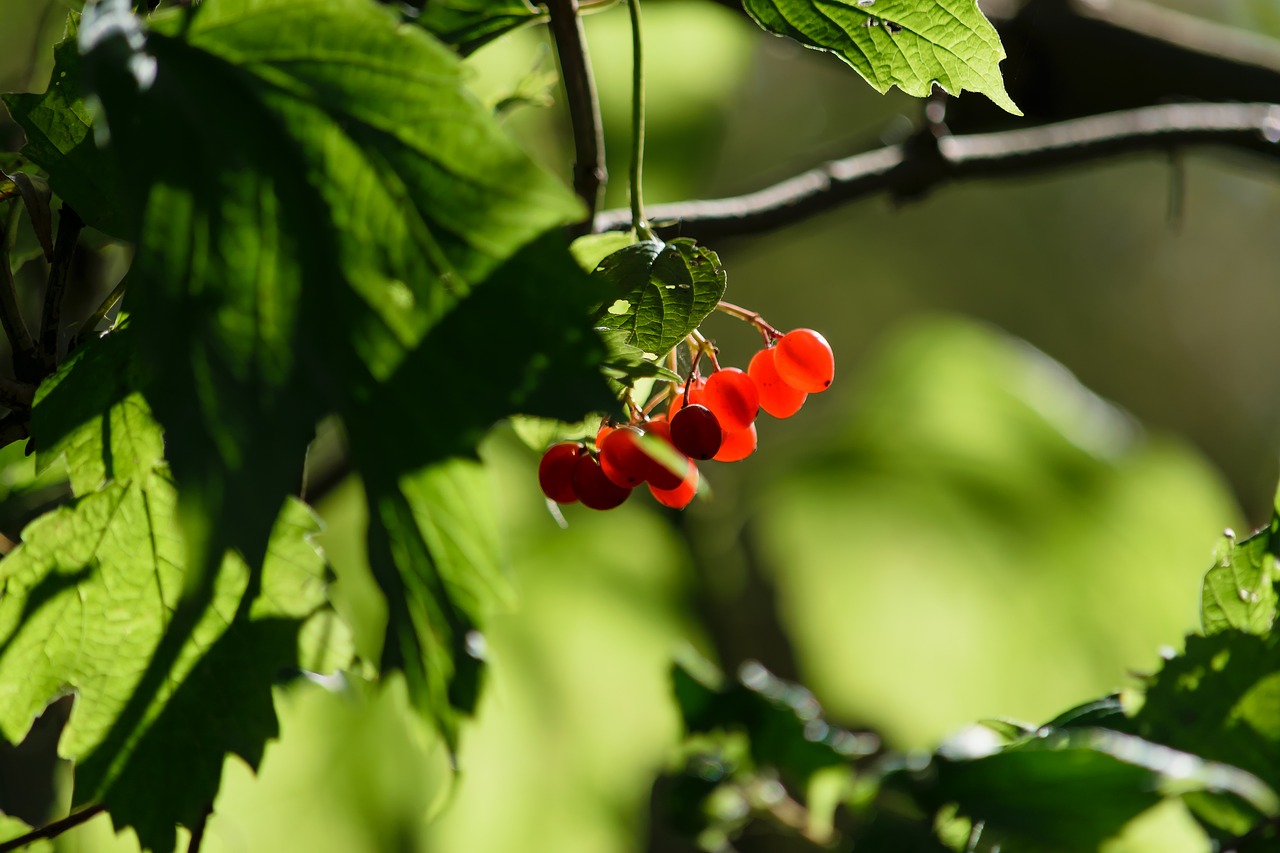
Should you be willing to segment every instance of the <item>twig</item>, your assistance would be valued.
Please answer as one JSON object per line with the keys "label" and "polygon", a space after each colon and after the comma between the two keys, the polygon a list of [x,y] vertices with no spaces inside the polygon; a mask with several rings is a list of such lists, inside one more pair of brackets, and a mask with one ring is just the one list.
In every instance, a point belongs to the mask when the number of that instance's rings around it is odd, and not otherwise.
{"label": "twig", "polygon": [[579,234],[593,232],[596,213],[602,202],[607,176],[604,157],[603,129],[593,75],[578,7],[577,0],[548,0],[549,24],[555,45],[572,125],[575,153],[573,186],[575,191],[587,206],[589,216],[573,231]]}
{"label": "twig", "polygon": [[0,853],[9,853],[20,849],[39,840],[51,839],[91,819],[104,811],[106,806],[97,804],[88,806],[61,819],[34,830],[22,836],[0,844]]}
{"label": "twig", "polygon": [[36,386],[0,376],[0,406],[15,410],[29,411],[32,407]]}
{"label": "twig", "polygon": [[[1216,144],[1280,156],[1280,104],[1174,104],[1140,108],[1023,129],[995,133],[934,137],[930,127],[907,142],[833,161],[762,190],[738,197],[657,205],[648,212],[653,222],[670,222],[657,230],[702,238],[748,234],[774,229],[851,201],[886,192],[898,201],[912,200],[948,182],[977,178],[1003,178],[1042,172],[1132,152],[1173,150],[1191,145]],[[619,231],[630,226],[630,210],[609,210],[599,215],[598,228]]]}
{"label": "twig", "polygon": [[645,129],[645,96],[642,23],[639,0],[627,0],[630,16],[632,40],[632,145],[630,165],[630,204],[632,215],[632,227],[641,241],[654,239],[644,214],[642,172]]}
{"label": "twig", "polygon": [[[0,321],[10,342],[13,352],[14,368],[18,378],[25,381],[36,382],[42,377],[41,361],[34,341],[27,327],[18,303],[16,288],[10,264],[8,238],[0,239]],[[19,214],[17,206],[11,202],[10,221]],[[6,228],[6,235],[12,229]]]}
{"label": "twig", "polygon": [[62,305],[72,261],[80,233],[84,225],[83,220],[65,201],[62,206],[53,256],[49,271],[42,316],[42,329],[40,341],[40,351],[46,373],[52,373],[58,363]]}

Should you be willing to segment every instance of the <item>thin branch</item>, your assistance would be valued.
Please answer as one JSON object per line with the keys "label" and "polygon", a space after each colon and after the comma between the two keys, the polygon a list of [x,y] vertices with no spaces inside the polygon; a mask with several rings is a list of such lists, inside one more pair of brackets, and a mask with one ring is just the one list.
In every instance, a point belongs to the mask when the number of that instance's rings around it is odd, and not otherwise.
{"label": "thin branch", "polygon": [[[0,240],[0,321],[10,342],[13,352],[14,368],[18,378],[27,381],[38,381],[41,376],[41,363],[35,343],[27,327],[19,306],[16,289],[9,258],[9,245],[7,237]],[[18,208],[11,201],[10,222],[17,216]]]}
{"label": "thin branch", "polygon": [[84,226],[83,219],[64,201],[61,208],[58,230],[48,276],[42,316],[42,329],[40,341],[40,351],[46,373],[50,373],[57,367],[59,352],[59,334],[61,327],[62,306],[72,261],[80,233]]}
{"label": "thin branch", "polygon": [[[754,193],[736,197],[653,206],[649,212],[652,222],[665,223],[659,231],[706,238],[756,233],[781,227],[848,202],[887,192],[896,201],[913,200],[949,182],[978,178],[1002,178],[1043,172],[1133,152],[1174,150],[1192,145],[1214,144],[1261,152],[1280,159],[1280,104],[1174,104],[1141,108],[1011,131],[934,138],[930,127],[907,142],[837,160]],[[605,231],[629,228],[630,211],[612,210],[601,213],[597,226]]]}
{"label": "thin branch", "polygon": [[0,844],[0,853],[10,853],[40,840],[51,839],[93,818],[105,810],[103,805],[98,804],[88,806],[83,809],[12,840]]}
{"label": "thin branch", "polygon": [[548,0],[549,24],[555,45],[572,125],[575,153],[573,186],[576,192],[587,206],[588,216],[575,231],[580,234],[593,232],[596,213],[602,202],[607,176],[604,157],[603,128],[595,84],[578,7],[577,0]]}
{"label": "thin branch", "polygon": [[204,838],[208,820],[212,812],[212,804],[205,808],[196,824],[190,830],[190,838],[186,853],[199,853]]}
{"label": "thin branch", "polygon": [[89,318],[82,322],[69,348],[71,351],[82,345],[95,332],[96,328],[123,296],[127,287],[128,275],[122,278]]}

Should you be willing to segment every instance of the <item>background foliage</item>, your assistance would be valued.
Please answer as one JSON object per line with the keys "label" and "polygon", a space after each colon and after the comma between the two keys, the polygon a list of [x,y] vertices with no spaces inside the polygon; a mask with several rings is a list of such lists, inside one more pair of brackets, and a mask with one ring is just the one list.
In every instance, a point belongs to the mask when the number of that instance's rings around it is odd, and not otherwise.
{"label": "background foliage", "polygon": [[[348,481],[316,509],[328,525],[321,539],[338,578],[329,593],[363,659],[407,670],[385,689],[330,693],[303,679],[275,689],[282,739],[267,747],[259,777],[229,757],[203,849],[501,849],[531,838],[544,850],[634,849],[645,832],[650,782],[670,762],[680,723],[670,697],[671,652],[686,645],[754,659],[811,687],[833,721],[874,728],[895,748],[930,749],[976,719],[999,716],[1044,723],[1068,706],[1142,684],[1133,672],[1157,672],[1132,733],[1247,769],[1276,787],[1270,687],[1256,676],[1278,669],[1267,629],[1268,539],[1219,548],[1202,638],[1191,638],[1185,656],[1162,665],[1158,652],[1197,628],[1196,591],[1220,528],[1266,522],[1274,480],[1276,405],[1266,368],[1272,357],[1275,182],[1258,164],[1188,154],[1175,172],[1157,158],[1117,162],[1022,184],[947,189],[899,211],[862,203],[766,238],[712,245],[730,271],[730,298],[761,310],[778,326],[820,325],[839,356],[838,387],[795,420],[763,426],[768,452],[715,474],[712,497],[676,520],[640,505],[595,518],[569,508],[564,532],[551,523],[533,484],[533,458],[503,429],[483,443],[484,469],[435,470],[410,478],[385,475],[438,460],[445,442],[474,439],[488,423],[526,403],[501,318],[544,324],[549,347],[573,324],[586,276],[545,254],[520,260],[556,287],[531,291],[515,274],[487,281],[477,302],[376,396],[323,400],[343,417],[357,463],[383,475]],[[920,109],[903,97],[878,98],[838,63],[767,36],[728,10],[704,4],[655,2],[646,7],[651,47],[649,197],[656,202],[748,189],[846,149]],[[463,574],[411,505],[472,503],[476,488],[500,497],[496,518],[516,591],[486,629],[490,679],[451,774],[446,738],[407,710],[426,696],[438,719],[452,716],[438,685],[414,683],[413,672],[440,673],[440,662],[414,662],[415,638],[382,628],[389,616],[371,577],[406,585],[401,624],[422,624],[410,564]],[[262,420],[296,422],[294,443],[309,440],[318,370],[352,376],[321,344],[296,347],[289,323],[278,352],[321,365],[280,373],[272,360],[228,367],[228,377],[264,383],[248,414],[227,408],[186,378],[153,397],[197,428],[255,437]],[[1112,849],[1208,849],[1193,812],[1230,835],[1248,827],[1249,801],[1201,801],[1170,799],[1130,825],[1123,809],[1104,827]],[[78,502],[39,523],[94,523],[95,503],[169,493],[168,472],[151,466],[95,471],[94,427],[69,432],[40,456],[66,451]],[[622,8],[587,17],[616,177],[625,173],[626,64],[626,24]],[[528,28],[475,52],[460,74],[491,104],[518,90],[545,55],[543,30]],[[173,471],[214,495],[188,524],[231,513],[209,536],[249,536],[262,519],[199,467],[218,444],[214,433]],[[505,123],[545,165],[567,176],[563,117],[554,109],[513,111]],[[191,318],[217,377],[220,336],[238,333],[176,291],[155,316]],[[16,445],[4,450],[13,519],[46,488]],[[227,654],[233,675],[195,672],[219,685],[272,682],[277,664]],[[1114,764],[1102,748],[1093,781],[1118,772],[1117,790],[1146,789],[1162,770]],[[58,842],[70,849],[131,849],[98,818]],[[244,624],[293,635],[311,605],[257,612]],[[552,387],[588,385],[574,370],[598,355],[550,351]],[[465,668],[468,607],[433,623]],[[941,800],[986,796],[981,759],[962,781],[943,775]],[[61,12],[29,7],[30,28],[45,46],[61,35]],[[750,333],[713,317],[707,327],[745,364]],[[14,62],[9,89],[38,88],[48,56]],[[1235,25],[1266,31],[1265,10],[1238,3],[1221,11]],[[141,404],[123,394],[102,396],[110,423],[129,422]],[[127,811],[120,815],[161,844],[172,823]],[[1027,338],[1133,415],[1096,398],[1051,358],[994,328]],[[396,282],[370,281],[365,304],[400,305]],[[395,328],[362,351],[385,355],[418,328]],[[122,265],[106,245],[95,256],[105,291]],[[83,694],[61,747],[77,758],[75,727],[89,724]],[[154,743],[164,745],[163,698],[146,710]],[[1258,591],[1254,608],[1228,608],[1234,583]],[[33,699],[4,732],[16,742],[42,700]],[[35,547],[5,577],[39,577]],[[212,791],[182,788],[192,823]],[[332,337],[323,317],[307,317],[297,334]],[[418,541],[418,552],[379,553],[378,542]],[[191,281],[164,269],[150,274],[172,289]],[[1190,727],[1174,711],[1185,700],[1201,714]],[[138,759],[148,785],[169,770]],[[112,459],[148,458],[145,431],[140,446]],[[1221,736],[1223,721],[1244,721],[1236,739]],[[39,412],[57,405],[58,384],[49,386]],[[22,599],[8,587],[3,607],[20,611]],[[405,417],[368,418],[381,405]]]}

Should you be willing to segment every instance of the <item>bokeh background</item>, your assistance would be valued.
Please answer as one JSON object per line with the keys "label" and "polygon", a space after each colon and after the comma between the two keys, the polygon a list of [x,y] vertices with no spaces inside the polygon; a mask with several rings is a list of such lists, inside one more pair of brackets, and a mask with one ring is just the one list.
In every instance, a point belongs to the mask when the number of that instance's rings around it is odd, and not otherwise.
{"label": "bokeh background", "polygon": [[[1191,150],[1178,157],[1130,156],[1032,179],[947,186],[905,207],[872,198],[766,235],[715,244],[729,272],[728,299],[762,312],[776,327],[819,327],[837,352],[836,384],[789,421],[760,420],[760,451],[742,463],[706,469],[711,492],[680,515],[638,498],[612,514],[565,508],[566,530],[547,512],[535,481],[537,454],[500,426],[485,444],[519,597],[488,631],[492,676],[477,721],[466,729],[456,777],[439,742],[408,715],[402,691],[335,693],[304,683],[278,690],[282,729],[258,776],[231,759],[203,850],[411,851],[603,853],[661,848],[647,833],[649,788],[679,736],[667,678],[672,654],[690,645],[731,670],[750,657],[810,686],[837,722],[876,728],[895,747],[925,750],[973,720],[998,716],[1040,722],[1071,705],[1124,687],[1196,627],[1200,578],[1225,527],[1244,532],[1268,516],[1277,475],[1280,173],[1272,160]],[[704,0],[653,0],[644,7],[649,57],[646,198],[650,203],[748,192],[826,160],[901,138],[921,119],[919,102],[875,93],[839,61],[764,34],[739,13]],[[366,653],[377,643],[379,605],[360,555],[363,532],[358,482],[347,482],[323,502],[324,543],[338,575],[335,596]],[[586,19],[608,135],[610,206],[625,206],[630,60],[626,8],[614,5]],[[67,8],[65,0],[0,0],[0,90],[42,89]],[[476,95],[494,102],[556,66],[541,28],[511,34],[470,59]],[[568,177],[568,123],[560,103],[514,110],[505,122],[548,167]],[[1208,850],[1175,807],[1113,844],[1114,850]],[[1181,3],[1189,11],[1280,38],[1280,18],[1269,1]],[[740,323],[718,316],[707,322],[727,361],[744,367],[759,337]],[[65,850],[134,850],[100,817],[57,842]],[[3,491],[30,490],[28,461],[7,454]],[[0,115],[0,139],[15,147],[18,132]]]}

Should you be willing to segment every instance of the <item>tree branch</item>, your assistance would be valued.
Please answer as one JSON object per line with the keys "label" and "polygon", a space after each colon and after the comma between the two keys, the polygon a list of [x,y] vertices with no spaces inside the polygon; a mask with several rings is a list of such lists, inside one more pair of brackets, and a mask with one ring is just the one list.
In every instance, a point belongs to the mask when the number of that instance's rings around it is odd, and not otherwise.
{"label": "tree branch", "polygon": [[98,804],[89,806],[64,818],[34,830],[22,836],[0,844],[0,853],[10,853],[37,841],[47,839],[51,839],[93,818],[106,810],[103,805]]}
{"label": "tree branch", "polygon": [[550,27],[555,45],[572,125],[575,154],[573,186],[588,208],[588,217],[574,231],[579,234],[593,232],[596,212],[600,207],[607,178],[604,156],[603,129],[596,89],[576,0],[547,0]]}
{"label": "tree branch", "polygon": [[[947,135],[940,125],[931,125],[906,142],[834,161],[754,193],[736,197],[653,206],[649,213],[661,233],[711,238],[761,232],[788,225],[841,204],[885,192],[897,201],[913,200],[949,182],[978,178],[1004,178],[1043,172],[1128,153],[1148,151],[1166,152],[1192,145],[1213,144],[1254,151],[1280,158],[1280,104],[1173,104],[1141,108],[1010,131],[959,136]],[[629,211],[612,209],[599,215],[600,230],[621,230],[629,227]]]}
{"label": "tree branch", "polygon": [[39,348],[46,374],[51,373],[57,367],[63,298],[66,288],[72,260],[80,233],[84,225],[83,221],[69,205],[62,203],[57,235],[47,281],[42,317],[42,329]]}

